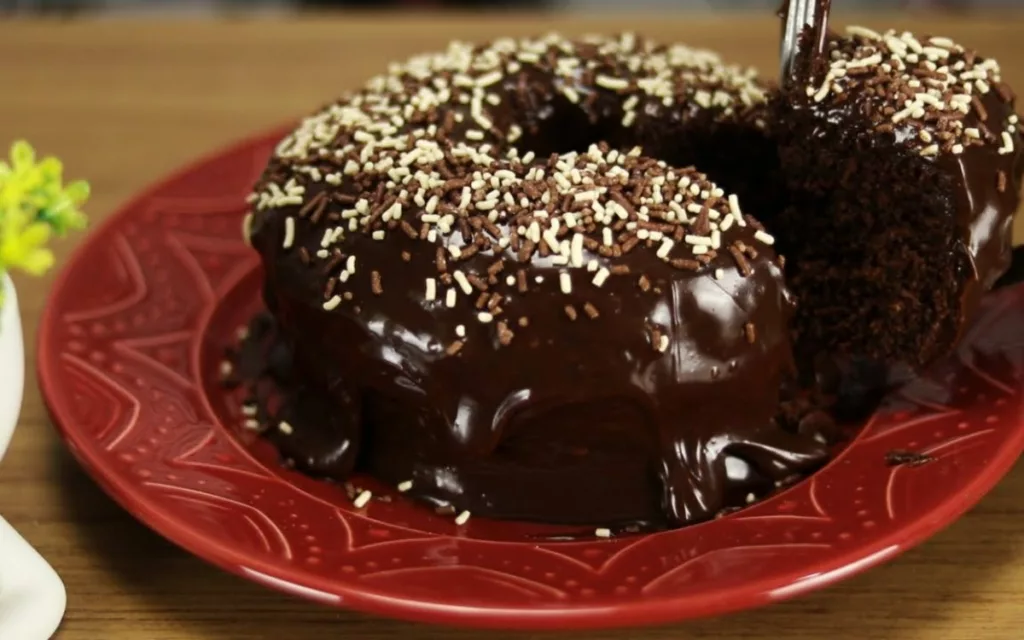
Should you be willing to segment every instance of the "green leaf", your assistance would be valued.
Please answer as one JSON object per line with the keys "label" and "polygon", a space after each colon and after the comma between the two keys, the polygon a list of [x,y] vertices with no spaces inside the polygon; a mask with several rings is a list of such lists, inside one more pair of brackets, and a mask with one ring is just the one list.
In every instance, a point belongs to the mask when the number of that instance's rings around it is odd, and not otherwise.
{"label": "green leaf", "polygon": [[15,172],[22,171],[30,167],[34,164],[35,154],[33,147],[26,141],[19,140],[13,143],[11,151],[12,166]]}
{"label": "green leaf", "polygon": [[68,184],[65,189],[65,194],[71,201],[74,206],[80,206],[86,202],[90,194],[90,185],[85,181],[79,179]]}

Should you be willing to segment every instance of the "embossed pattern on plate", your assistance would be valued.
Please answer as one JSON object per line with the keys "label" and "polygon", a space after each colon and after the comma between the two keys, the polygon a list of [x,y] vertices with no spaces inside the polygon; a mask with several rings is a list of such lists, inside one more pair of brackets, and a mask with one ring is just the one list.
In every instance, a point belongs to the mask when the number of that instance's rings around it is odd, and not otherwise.
{"label": "embossed pattern on plate", "polygon": [[[258,307],[259,261],[239,238],[245,196],[277,137],[269,134],[205,159],[136,198],[91,235],[57,282],[41,326],[38,375],[55,422],[81,463],[126,509],[177,544],[219,566],[276,589],[318,601],[412,619],[478,626],[531,628],[602,627],[671,621],[752,607],[809,591],[875,565],[929,536],[968,509],[1009,469],[1024,443],[1024,332],[1024,287],[1008,288],[988,298],[985,315],[955,356],[886,401],[848,448],[820,473],[774,497],[724,518],[681,530],[605,540],[537,542],[545,527],[478,519],[459,530],[447,519],[400,500],[355,511],[338,488],[278,467],[269,446],[236,428],[242,419],[231,397],[216,384],[220,356],[237,328]],[[924,452],[936,459],[920,467],[887,467],[884,454],[896,448]]]}

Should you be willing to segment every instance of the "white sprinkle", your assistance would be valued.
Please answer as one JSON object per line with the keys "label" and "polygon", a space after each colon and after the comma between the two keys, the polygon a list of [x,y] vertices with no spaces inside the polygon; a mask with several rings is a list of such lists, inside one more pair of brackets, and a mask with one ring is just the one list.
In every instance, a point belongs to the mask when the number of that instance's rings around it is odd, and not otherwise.
{"label": "white sprinkle", "polygon": [[950,52],[946,49],[935,47],[927,46],[922,48],[922,53],[927,56],[929,60],[939,60],[949,58]]}
{"label": "white sprinkle", "polygon": [[426,282],[425,299],[428,301],[432,301],[436,299],[436,280],[433,278],[426,278]]}
{"label": "white sprinkle", "polygon": [[595,286],[602,287],[603,285],[610,275],[610,271],[606,268],[602,267],[597,271],[592,281]]}
{"label": "white sprinkle", "polygon": [[917,107],[913,104],[894,114],[890,120],[894,123],[898,123],[912,115]]}
{"label": "white sprinkle", "polygon": [[401,493],[407,492],[412,489],[413,485],[412,480],[408,480],[402,482],[397,485],[397,490]]}
{"label": "white sprinkle", "polygon": [[372,493],[368,490],[364,490],[357,496],[353,502],[354,508],[361,509],[367,505],[372,497]]}
{"label": "white sprinkle", "polygon": [[377,230],[372,233],[372,239],[379,241],[384,240],[386,236],[386,231],[382,229],[381,230]]}
{"label": "white sprinkle", "polygon": [[776,239],[771,235],[761,230],[757,230],[754,235],[754,238],[767,245],[773,245]]}
{"label": "white sprinkle", "polygon": [[294,433],[294,428],[289,423],[285,421],[281,421],[278,425],[278,429],[282,434],[286,435],[290,435]]}
{"label": "white sprinkle", "polygon": [[293,244],[295,235],[295,219],[289,216],[285,220],[285,227],[282,247],[285,249],[291,248]]}
{"label": "white sprinkle", "polygon": [[959,155],[963,153],[964,149],[963,145],[958,143],[959,144],[954,144],[951,149],[951,152],[955,155]]}
{"label": "white sprinkle", "polygon": [[495,70],[477,77],[475,83],[477,87],[487,87],[501,81],[503,76],[501,72],[497,70]]}
{"label": "white sprinkle", "polygon": [[456,304],[457,296],[457,291],[453,288],[449,288],[446,293],[446,306],[449,308],[454,308]]}
{"label": "white sprinkle", "polygon": [[725,273],[723,269],[719,268],[714,271],[714,276],[716,280],[720,280],[724,278]]}
{"label": "white sprinkle", "polygon": [[454,270],[453,277],[456,282],[465,294],[469,295],[473,292],[472,286],[465,275],[461,270]]}
{"label": "white sprinkle", "polygon": [[595,536],[601,538],[611,538],[612,534],[611,530],[607,528],[597,528],[594,533]]}
{"label": "white sprinkle", "polygon": [[456,326],[455,331],[456,335],[461,338],[465,337],[466,333],[466,330],[464,325],[461,324]]}
{"label": "white sprinkle", "polygon": [[583,252],[583,244],[584,238],[583,234],[575,233],[571,242],[570,256],[571,262],[574,267],[580,267],[584,265]]}
{"label": "white sprinkle", "polygon": [[684,236],[684,241],[688,244],[696,245],[709,246],[713,243],[710,237],[688,234]]}
{"label": "white sprinkle", "polygon": [[755,494],[751,493],[748,493],[746,497],[746,502],[747,504],[751,504],[755,502],[756,498]]}
{"label": "white sprinkle", "polygon": [[968,138],[979,139],[981,138],[980,130],[977,128],[970,127],[972,128],[965,128],[964,133]]}
{"label": "white sprinkle", "polygon": [[466,524],[470,518],[471,515],[469,510],[464,510],[456,517],[455,522],[456,526],[461,526]]}
{"label": "white sprinkle", "polygon": [[931,143],[933,139],[932,135],[926,130],[922,130],[919,132],[919,136],[922,141],[926,143]]}
{"label": "white sprinkle", "polygon": [[721,247],[721,233],[719,229],[713,229],[711,232],[711,247],[716,250]]}
{"label": "white sprinkle", "polygon": [[864,67],[869,67],[881,64],[883,61],[880,53],[876,53],[865,58],[853,60],[847,63],[847,69],[850,69]]}
{"label": "white sprinkle", "polygon": [[572,291],[572,282],[569,273],[565,272],[561,272],[559,278],[560,285],[560,289],[563,294],[570,294]]}
{"label": "white sprinkle", "polygon": [[[559,251],[559,242],[553,228],[546,228],[542,235],[545,242],[552,251]],[[531,232],[533,229],[533,225],[538,225],[535,221],[531,227]],[[539,225],[536,230],[539,231]]]}
{"label": "white sprinkle", "polygon": [[851,35],[873,40],[879,40],[883,37],[878,33],[868,28],[861,26],[851,25],[846,28],[846,32]]}
{"label": "white sprinkle", "polygon": [[730,194],[728,197],[728,203],[732,214],[737,217],[742,215],[737,194]]}
{"label": "white sprinkle", "polygon": [[606,246],[612,246],[614,243],[614,235],[612,229],[609,227],[604,227],[602,230],[602,234],[603,244]]}
{"label": "white sprinkle", "polygon": [[939,152],[939,147],[937,144],[933,144],[921,149],[920,154],[922,156],[936,156]]}
{"label": "white sprinkle", "polygon": [[341,295],[335,295],[328,300],[324,302],[322,306],[324,310],[330,311],[338,307],[342,301]]}
{"label": "white sprinkle", "polygon": [[664,260],[667,259],[671,250],[674,245],[674,241],[670,238],[665,238],[656,253],[657,257],[658,257]]}
{"label": "white sprinkle", "polygon": [[613,90],[620,90],[628,88],[629,84],[627,80],[602,74],[598,74],[595,79],[595,84],[602,87]]}
{"label": "white sprinkle", "polygon": [[477,316],[480,322],[486,324],[492,322],[494,317],[492,313],[486,312],[479,312]]}
{"label": "white sprinkle", "polygon": [[636,111],[626,111],[623,116],[621,123],[623,127],[630,127],[634,123],[636,116]]}
{"label": "white sprinkle", "polygon": [[657,350],[663,353],[667,351],[670,345],[670,340],[668,335],[661,335],[656,346]]}
{"label": "white sprinkle", "polygon": [[1014,151],[1014,145],[1013,140],[1009,132],[1003,131],[1001,135],[1003,143],[1003,147],[998,150],[999,154],[1003,155],[1011,153]]}

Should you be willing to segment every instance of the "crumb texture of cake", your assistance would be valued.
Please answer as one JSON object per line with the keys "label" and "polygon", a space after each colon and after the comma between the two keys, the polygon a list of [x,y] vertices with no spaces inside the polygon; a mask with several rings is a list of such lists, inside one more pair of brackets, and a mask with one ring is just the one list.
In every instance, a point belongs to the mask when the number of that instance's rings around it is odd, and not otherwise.
{"label": "crumb texture of cake", "polygon": [[[667,527],[703,520],[823,464],[828,448],[779,417],[781,394],[795,373],[789,326],[793,307],[771,233],[741,208],[739,195],[771,203],[764,171],[774,153],[767,132],[767,93],[751,72],[725,65],[713,54],[680,46],[661,46],[627,34],[617,37],[507,39],[480,46],[454,44],[445,52],[413,58],[302,121],[279,145],[254,190],[245,232],[265,264],[265,300],[290,353],[292,376],[314,397],[274,440],[303,470],[337,479],[362,470],[417,497],[464,514],[579,524],[645,523]],[[719,171],[719,184],[690,164]]]}
{"label": "crumb texture of cake", "polygon": [[827,42],[827,58],[811,79],[773,97],[771,122],[787,189],[783,211],[765,214],[790,264],[786,277],[800,304],[795,321],[797,348],[808,357],[824,352],[923,366],[950,351],[973,316],[981,297],[1009,267],[1012,217],[1018,206],[1024,162],[1021,123],[1014,110],[1014,95],[1002,79],[999,65],[945,38],[853,27],[844,36],[831,35]]}

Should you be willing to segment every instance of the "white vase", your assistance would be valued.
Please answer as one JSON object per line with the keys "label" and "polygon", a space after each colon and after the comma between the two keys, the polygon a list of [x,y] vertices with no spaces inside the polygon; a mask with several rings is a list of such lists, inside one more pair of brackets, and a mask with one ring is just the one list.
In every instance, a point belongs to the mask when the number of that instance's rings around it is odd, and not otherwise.
{"label": "white vase", "polygon": [[[0,515],[0,638],[15,640],[46,640],[52,636],[63,617],[66,601],[64,585],[55,572],[29,544]],[[0,310],[0,466],[19,417],[23,394],[25,369],[23,336],[15,289],[9,277],[4,273],[0,278],[0,285],[4,292],[4,305]]]}

